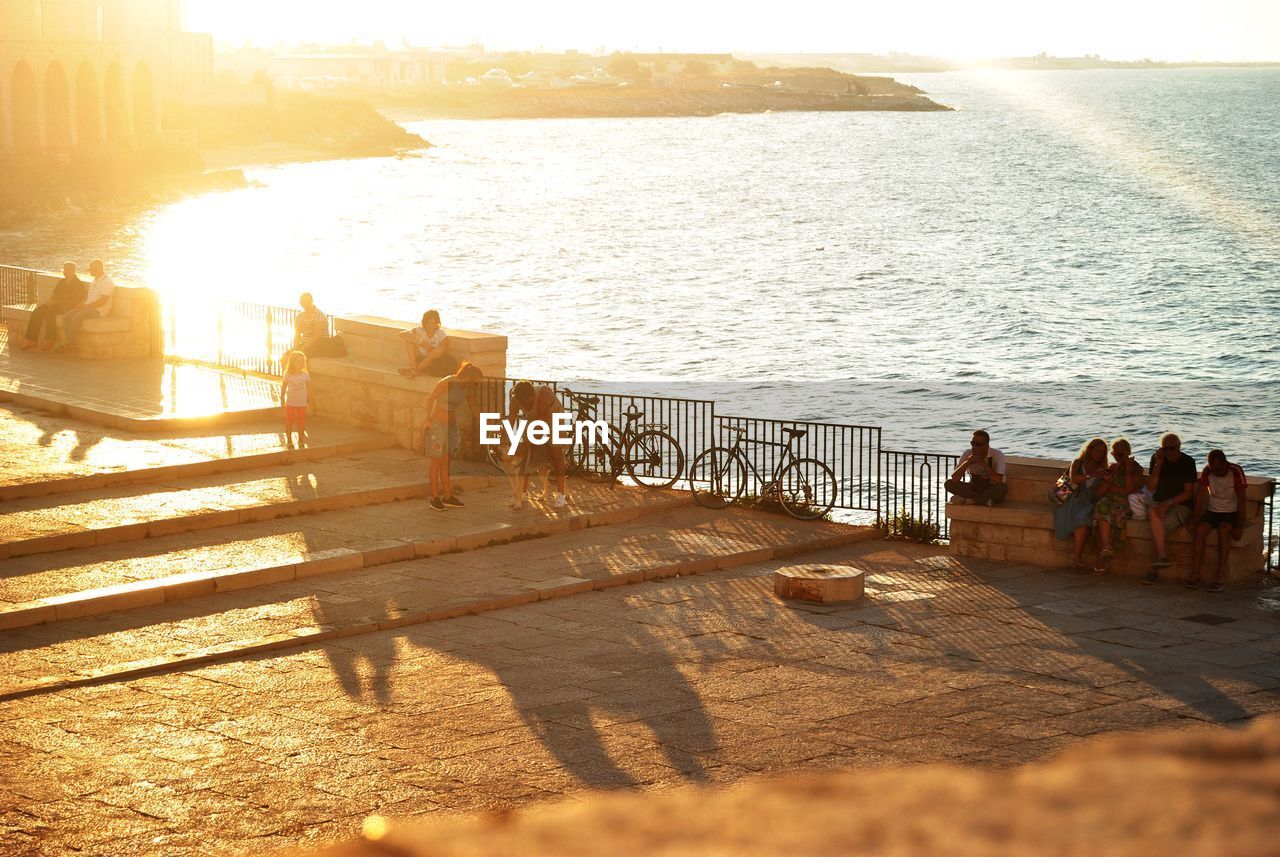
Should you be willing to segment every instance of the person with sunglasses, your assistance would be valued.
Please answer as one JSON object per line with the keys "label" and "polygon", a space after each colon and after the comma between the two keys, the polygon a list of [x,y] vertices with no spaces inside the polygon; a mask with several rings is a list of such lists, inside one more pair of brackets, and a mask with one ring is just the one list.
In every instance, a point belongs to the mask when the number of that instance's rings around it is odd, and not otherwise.
{"label": "person with sunglasses", "polygon": [[[985,430],[975,430],[972,435],[970,448],[961,455],[958,466],[945,483],[945,489],[954,496],[954,501],[991,506],[1002,503],[1008,492],[1006,477],[1005,455],[999,450],[991,447],[989,435]],[[968,481],[963,480],[967,473]]]}

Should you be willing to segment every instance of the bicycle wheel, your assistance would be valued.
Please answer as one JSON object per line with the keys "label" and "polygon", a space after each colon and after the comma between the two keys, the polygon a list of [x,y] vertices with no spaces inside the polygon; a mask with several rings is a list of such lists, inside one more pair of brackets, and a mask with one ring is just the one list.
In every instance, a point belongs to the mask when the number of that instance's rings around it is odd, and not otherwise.
{"label": "bicycle wheel", "polygon": [[668,488],[683,475],[685,460],[684,452],[676,439],[666,430],[651,428],[641,432],[634,437],[625,454],[625,467],[629,476],[640,485],[651,489]]}
{"label": "bicycle wheel", "polygon": [[812,520],[822,518],[833,508],[838,497],[839,487],[835,474],[825,463],[813,458],[803,458],[792,461],[780,473],[777,482],[778,499],[784,510],[793,517],[804,520]]}
{"label": "bicycle wheel", "polygon": [[584,442],[575,444],[569,451],[567,462],[566,473],[576,475],[593,482],[608,482],[615,478],[618,470],[616,465],[619,453],[619,433],[614,426],[609,425],[607,438],[584,438]]}
{"label": "bicycle wheel", "polygon": [[704,451],[695,458],[690,468],[689,478],[691,491],[696,502],[707,508],[723,509],[740,498],[745,488],[747,474],[745,465],[730,449],[723,447],[713,447]]}

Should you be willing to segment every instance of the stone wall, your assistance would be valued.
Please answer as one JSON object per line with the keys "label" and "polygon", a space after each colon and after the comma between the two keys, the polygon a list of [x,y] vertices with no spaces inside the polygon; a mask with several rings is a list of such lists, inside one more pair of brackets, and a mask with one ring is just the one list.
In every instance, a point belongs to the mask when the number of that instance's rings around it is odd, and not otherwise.
{"label": "stone wall", "polygon": [[[1053,528],[1054,507],[1048,500],[1048,490],[1071,462],[1010,456],[1006,457],[1009,493],[1004,505],[992,507],[948,503],[945,511],[950,519],[951,551],[954,555],[1061,568],[1069,566],[1072,540],[1055,540]],[[1254,577],[1265,568],[1263,500],[1274,492],[1274,479],[1250,476],[1247,494],[1246,525],[1243,536],[1231,549],[1226,581],[1240,581]],[[1113,556],[1110,567],[1113,574],[1138,575],[1146,572],[1154,558],[1147,520],[1131,520],[1126,528],[1128,543]],[[1165,579],[1186,579],[1190,570],[1192,542],[1187,529],[1181,528],[1167,535],[1167,552],[1174,565],[1160,572]],[[1205,558],[1205,574],[1211,574],[1216,562],[1217,535],[1211,534]],[[1092,543],[1086,550],[1086,558],[1091,560],[1097,551]]]}
{"label": "stone wall", "polygon": [[[412,322],[369,316],[344,316],[334,318],[335,329],[349,350],[345,358],[316,358],[309,361],[317,413],[392,436],[403,447],[420,451],[424,448],[423,431],[427,419],[426,402],[431,390],[439,378],[422,376],[410,379],[402,377],[398,370],[408,364],[399,334],[415,326]],[[459,360],[467,360],[479,367],[487,378],[505,377],[508,337],[447,328],[449,352]],[[465,426],[475,421],[464,409],[459,421]]]}

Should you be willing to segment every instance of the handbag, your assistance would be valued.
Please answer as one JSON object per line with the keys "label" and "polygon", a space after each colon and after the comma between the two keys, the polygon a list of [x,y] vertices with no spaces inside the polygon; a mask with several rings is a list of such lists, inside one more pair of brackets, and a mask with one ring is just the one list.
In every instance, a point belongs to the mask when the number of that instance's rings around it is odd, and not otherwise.
{"label": "handbag", "polygon": [[1048,492],[1048,498],[1051,503],[1058,506],[1064,505],[1067,501],[1075,492],[1077,486],[1070,480],[1070,472],[1068,471],[1060,475],[1056,481],[1050,488]]}

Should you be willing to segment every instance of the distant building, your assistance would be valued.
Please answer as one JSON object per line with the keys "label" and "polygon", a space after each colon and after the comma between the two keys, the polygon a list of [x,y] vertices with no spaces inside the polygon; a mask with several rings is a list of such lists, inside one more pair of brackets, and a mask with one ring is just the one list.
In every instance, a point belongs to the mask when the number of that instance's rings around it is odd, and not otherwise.
{"label": "distant building", "polygon": [[348,47],[339,51],[275,54],[266,60],[266,71],[275,83],[282,87],[296,89],[314,89],[340,85],[391,87],[432,85],[445,83],[448,64],[459,57],[459,52],[445,50],[407,49],[395,51],[377,48]]}
{"label": "distant building", "polygon": [[615,58],[632,63],[648,77],[654,86],[669,86],[679,78],[685,76],[700,76],[729,77],[735,70],[735,61],[732,54],[634,53],[615,54]]}
{"label": "distant building", "polygon": [[209,35],[185,33],[185,0],[0,0],[0,151],[60,153],[104,147],[136,148],[154,145],[161,135],[163,95],[207,89],[212,78],[212,39]]}

